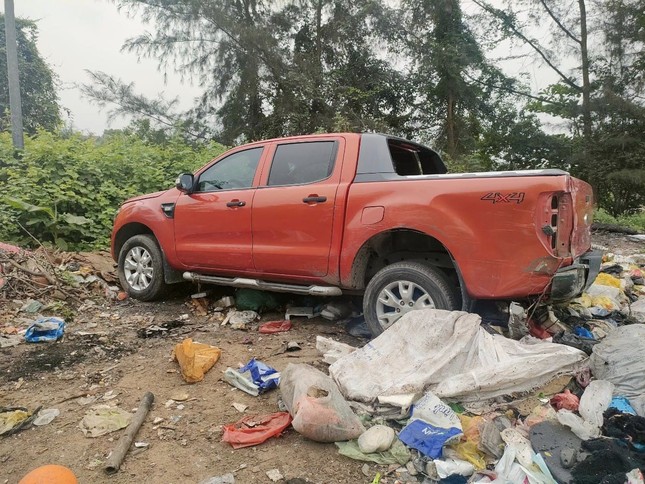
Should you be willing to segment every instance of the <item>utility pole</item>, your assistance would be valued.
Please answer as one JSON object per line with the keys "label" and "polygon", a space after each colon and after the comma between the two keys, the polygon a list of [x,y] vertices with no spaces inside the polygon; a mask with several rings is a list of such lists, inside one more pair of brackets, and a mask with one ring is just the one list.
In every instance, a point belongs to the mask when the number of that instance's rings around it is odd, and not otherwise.
{"label": "utility pole", "polygon": [[5,0],[5,27],[6,47],[10,109],[13,144],[15,149],[24,149],[23,124],[21,102],[17,48],[15,17],[13,0]]}

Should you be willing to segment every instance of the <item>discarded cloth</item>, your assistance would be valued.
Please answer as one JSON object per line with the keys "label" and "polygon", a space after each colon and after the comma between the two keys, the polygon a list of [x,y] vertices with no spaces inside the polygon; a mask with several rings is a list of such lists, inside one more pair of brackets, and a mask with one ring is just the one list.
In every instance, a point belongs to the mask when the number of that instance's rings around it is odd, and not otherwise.
{"label": "discarded cloth", "polygon": [[645,417],[624,413],[614,408],[609,408],[604,414],[604,422],[602,428],[603,434],[609,437],[618,438],[626,442],[630,447],[642,452],[645,450]]}
{"label": "discarded cloth", "polygon": [[573,333],[561,332],[553,336],[553,342],[556,343],[566,345],[584,351],[587,355],[591,354],[594,346],[600,342],[595,339],[582,337]]}
{"label": "discarded cloth", "polygon": [[27,408],[19,407],[0,407],[0,436],[5,435],[10,435],[29,427],[36,417],[37,412],[30,412]]}
{"label": "discarded cloth", "polygon": [[56,341],[62,338],[64,333],[65,323],[64,319],[53,317],[39,319],[28,328],[24,337],[27,342],[51,342]]}
{"label": "discarded cloth", "polygon": [[293,417],[293,428],[302,435],[312,440],[320,442],[333,442],[356,439],[366,430],[361,422],[344,399],[333,380],[318,370],[306,364],[289,364],[283,372],[280,388],[284,403]]}
{"label": "discarded cloth", "polygon": [[289,413],[285,412],[278,412],[273,414],[258,416],[246,416],[234,424],[224,425],[223,431],[222,441],[227,442],[235,449],[257,445],[262,443],[272,437],[280,435],[291,423],[291,417]]}
{"label": "discarded cloth", "polygon": [[356,440],[352,440],[344,442],[336,442],[335,444],[338,448],[340,454],[353,459],[366,462],[373,462],[377,464],[384,465],[395,464],[404,465],[409,461],[411,456],[410,452],[404,444],[400,440],[396,439],[388,451],[383,452],[364,454],[360,449]]}
{"label": "discarded cloth", "polygon": [[570,371],[587,356],[582,351],[566,346],[544,342],[523,343],[490,334],[480,327],[481,318],[477,315],[458,311],[428,309],[410,312],[362,348],[340,359],[330,366],[330,373],[347,399],[371,403],[379,396],[419,392],[429,389],[440,398],[454,397],[463,402],[495,397],[516,392],[527,391],[544,384],[558,374]]}
{"label": "discarded cloth", "polygon": [[173,351],[173,357],[179,364],[182,376],[187,383],[195,383],[203,380],[205,373],[209,371],[215,364],[221,356],[221,351],[219,348],[205,344],[195,342],[190,338],[188,338],[176,345]]}
{"label": "discarded cloth", "polygon": [[572,474],[577,484],[622,483],[626,482],[625,474],[633,469],[645,467],[645,456],[630,451],[623,442],[617,439],[605,438],[598,438],[582,442],[582,448],[590,453],[582,462],[578,462],[572,469]]}

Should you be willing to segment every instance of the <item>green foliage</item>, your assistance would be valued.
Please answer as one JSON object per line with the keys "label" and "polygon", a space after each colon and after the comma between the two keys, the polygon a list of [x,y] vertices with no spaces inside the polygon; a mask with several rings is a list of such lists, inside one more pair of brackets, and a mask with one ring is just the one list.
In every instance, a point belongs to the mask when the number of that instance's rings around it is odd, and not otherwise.
{"label": "green foliage", "polygon": [[[16,29],[18,49],[18,61],[21,84],[21,96],[24,128],[27,134],[34,134],[38,128],[53,130],[60,124],[60,108],[58,102],[58,96],[55,89],[56,85],[56,77],[51,68],[40,55],[36,45],[38,33],[36,24],[32,21],[21,19],[16,19]],[[9,108],[9,98],[7,76],[6,48],[4,15],[0,12],[0,131],[7,129],[8,120],[5,114]]]}
{"label": "green foliage", "polygon": [[593,219],[595,223],[608,224],[617,225],[634,229],[641,233],[645,233],[645,210],[640,210],[639,212],[629,215],[623,215],[616,217],[613,216],[603,209],[599,208],[594,213],[594,217]]}
{"label": "green foliage", "polygon": [[202,146],[193,146],[185,143],[180,136],[168,139],[161,145],[146,143],[140,136],[127,132],[113,132],[101,138],[88,138],[75,133],[67,138],[40,130],[36,135],[25,139],[25,148],[21,158],[15,158],[11,149],[11,140],[8,133],[0,133],[0,182],[4,187],[4,199],[0,199],[0,240],[29,244],[30,240],[18,225],[19,220],[38,240],[77,249],[107,246],[114,217],[121,202],[135,195],[169,188],[179,172],[192,171],[224,151],[224,147],[216,143]]}
{"label": "green foliage", "polygon": [[639,212],[645,204],[645,169],[624,169],[607,175],[607,183],[610,196],[605,202],[609,212],[613,215],[632,214]]}

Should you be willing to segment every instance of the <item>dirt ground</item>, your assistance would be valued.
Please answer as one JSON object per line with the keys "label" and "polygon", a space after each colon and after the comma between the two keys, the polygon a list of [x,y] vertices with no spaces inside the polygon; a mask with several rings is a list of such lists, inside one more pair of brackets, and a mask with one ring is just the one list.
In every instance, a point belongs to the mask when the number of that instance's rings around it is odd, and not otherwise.
{"label": "dirt ground", "polygon": [[[366,343],[347,334],[342,325],[317,318],[311,320],[297,319],[291,331],[275,335],[263,335],[257,332],[257,324],[244,331],[221,327],[208,316],[195,316],[186,304],[191,292],[191,288],[177,291],[163,302],[144,303],[129,299],[119,302],[102,302],[85,308],[67,324],[64,340],[57,343],[24,344],[0,350],[0,406],[58,408],[61,415],[48,425],[31,428],[0,440],[0,483],[17,483],[30,469],[53,462],[71,468],[81,483],[196,483],[203,479],[232,472],[239,483],[271,482],[265,472],[278,468],[287,482],[346,483],[370,483],[377,471],[387,472],[387,467],[369,464],[369,477],[363,473],[363,463],[339,455],[335,446],[308,441],[291,429],[259,446],[236,450],[221,441],[221,426],[239,420],[243,415],[231,405],[235,402],[249,406],[244,415],[266,414],[278,411],[279,390],[274,390],[255,398],[223,382],[223,371],[228,367],[235,368],[254,357],[281,371],[290,362],[313,364],[321,369],[325,367],[315,348],[315,336],[323,335],[357,346]],[[99,403],[117,404],[121,409],[134,410],[147,390],[155,394],[155,404],[135,440],[150,444],[147,448],[131,450],[119,472],[112,476],[104,475],[103,463],[123,431],[96,438],[85,438],[78,425],[91,404],[82,405],[78,398],[93,394]],[[222,348],[222,356],[202,382],[190,385],[185,383],[170,357],[173,346],[187,337]],[[612,252],[626,254],[644,250],[643,244],[621,236],[595,233],[594,242]],[[157,324],[177,319],[184,314],[190,314],[185,325],[172,331],[167,337],[140,339],[136,330],[153,322]],[[281,352],[288,341],[297,341],[303,350],[296,352]],[[166,404],[176,393],[188,393],[187,401]],[[283,314],[263,314],[262,321],[283,319]],[[12,314],[12,308],[5,308],[0,315]],[[152,424],[156,417],[164,418],[160,424]],[[3,326],[12,321],[0,321]]]}

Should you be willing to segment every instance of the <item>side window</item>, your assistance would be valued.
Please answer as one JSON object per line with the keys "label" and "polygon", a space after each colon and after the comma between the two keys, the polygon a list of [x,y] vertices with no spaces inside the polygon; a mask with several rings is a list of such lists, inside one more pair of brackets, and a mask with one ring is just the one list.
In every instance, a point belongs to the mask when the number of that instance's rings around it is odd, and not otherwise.
{"label": "side window", "polygon": [[286,144],[282,144],[277,147],[273,160],[269,176],[268,186],[276,186],[313,183],[328,178],[333,171],[336,152],[336,143],[332,141],[321,141],[319,142],[310,142]]}
{"label": "side window", "polygon": [[247,188],[251,187],[263,149],[262,147],[258,147],[235,153],[219,161],[201,174],[198,181],[196,191],[201,192]]}

